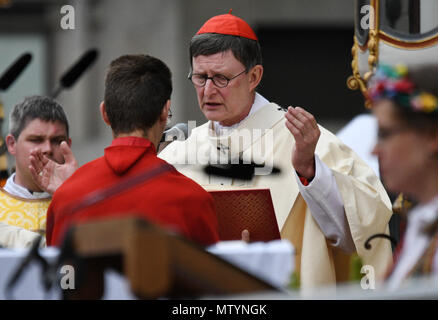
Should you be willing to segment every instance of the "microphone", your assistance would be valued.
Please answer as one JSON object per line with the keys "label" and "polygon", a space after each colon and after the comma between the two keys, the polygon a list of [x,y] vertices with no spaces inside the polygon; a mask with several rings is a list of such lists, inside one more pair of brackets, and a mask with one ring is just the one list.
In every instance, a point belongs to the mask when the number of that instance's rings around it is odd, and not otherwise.
{"label": "microphone", "polygon": [[4,72],[0,78],[0,90],[6,91],[8,88],[17,78],[26,67],[32,59],[32,55],[30,53],[26,53],[21,56]]}
{"label": "microphone", "polygon": [[60,84],[58,86],[54,91],[52,95],[53,98],[56,98],[62,90],[66,88],[70,88],[85,71],[87,69],[93,64],[96,59],[98,55],[98,51],[95,49],[91,49],[81,56],[81,58],[67,71],[63,75],[60,80]]}
{"label": "microphone", "polygon": [[160,142],[161,143],[165,141],[171,142],[176,140],[181,141],[183,141],[187,139],[188,135],[188,127],[187,123],[179,123],[169,129],[164,131],[161,139]]}

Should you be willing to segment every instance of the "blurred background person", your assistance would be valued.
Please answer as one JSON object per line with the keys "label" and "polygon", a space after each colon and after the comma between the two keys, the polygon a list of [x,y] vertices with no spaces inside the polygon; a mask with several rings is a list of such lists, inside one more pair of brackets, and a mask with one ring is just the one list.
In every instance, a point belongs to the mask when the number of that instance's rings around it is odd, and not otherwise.
{"label": "blurred background person", "polygon": [[[40,96],[32,96],[26,98],[15,106],[10,115],[10,132],[5,139],[9,153],[15,157],[15,172],[8,178],[4,187],[0,189],[0,222],[44,235],[46,227],[46,213],[51,200],[51,195],[43,190],[34,180],[30,169],[31,153],[38,150],[48,158],[58,163],[64,163],[66,154],[71,143],[67,118],[61,106],[51,98]],[[5,240],[6,245],[11,246],[21,238],[17,235],[11,238],[11,233]],[[29,234],[25,232],[20,232],[21,236],[28,238]]]}
{"label": "blurred background person", "polygon": [[381,65],[372,79],[369,89],[369,96],[373,105],[372,109],[378,123],[378,141],[372,152],[380,158],[380,171],[388,189],[393,192],[402,192],[414,198],[418,203],[408,214],[407,229],[395,262],[395,267],[388,278],[388,287],[397,288],[408,277],[424,274],[438,274],[438,257],[437,253],[438,245],[438,81],[436,76],[438,72],[438,63],[429,64],[407,67],[403,65],[390,66],[386,65]]}

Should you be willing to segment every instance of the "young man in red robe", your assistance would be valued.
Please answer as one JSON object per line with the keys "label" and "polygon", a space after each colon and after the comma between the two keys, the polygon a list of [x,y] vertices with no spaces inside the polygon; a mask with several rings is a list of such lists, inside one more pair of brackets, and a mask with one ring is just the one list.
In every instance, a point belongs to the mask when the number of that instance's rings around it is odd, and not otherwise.
{"label": "young man in red robe", "polygon": [[176,171],[173,167],[157,157],[156,151],[170,112],[170,98],[172,89],[170,69],[161,61],[148,55],[127,55],[118,58],[110,64],[105,83],[105,97],[99,108],[104,122],[112,128],[114,139],[109,147],[105,148],[104,156],[82,166],[56,190],[47,214],[47,226],[46,237],[48,245],[60,246],[66,232],[71,225],[90,220],[127,215],[136,215],[181,234],[191,240],[203,245],[208,245],[218,241],[217,222],[212,197],[195,182]]}

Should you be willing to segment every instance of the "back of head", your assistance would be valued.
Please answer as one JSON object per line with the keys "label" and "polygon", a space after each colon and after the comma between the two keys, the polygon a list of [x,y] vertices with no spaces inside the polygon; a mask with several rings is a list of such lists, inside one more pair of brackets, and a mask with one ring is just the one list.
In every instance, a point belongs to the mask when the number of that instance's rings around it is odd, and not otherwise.
{"label": "back of head", "polygon": [[256,65],[262,65],[262,58],[260,45],[254,32],[248,24],[240,18],[230,13],[213,17],[205,23],[191,40],[190,45],[190,63],[192,66],[192,58],[201,55],[210,55],[231,50],[234,55],[245,67],[247,71]]}
{"label": "back of head", "polygon": [[27,97],[22,101],[20,103],[16,104],[10,114],[9,123],[9,131],[17,140],[20,134],[30,121],[37,119],[54,122],[58,121],[64,125],[66,129],[67,137],[69,134],[69,127],[67,118],[62,107],[52,98],[44,96],[35,95]]}
{"label": "back of head", "polygon": [[395,65],[380,65],[375,74],[370,81],[368,93],[369,97],[374,104],[383,99],[391,100],[397,108],[396,109],[398,116],[406,125],[411,127],[420,131],[438,131],[438,79],[436,75],[438,74],[438,63],[431,64],[427,63],[407,67],[401,64]]}
{"label": "back of head", "polygon": [[130,133],[136,130],[141,130],[145,132],[157,122],[165,104],[170,98],[172,92],[171,73],[168,67],[159,59],[146,55],[124,55],[111,62],[106,78],[105,85],[105,98],[104,96],[105,109],[113,131],[116,135],[123,133]]}

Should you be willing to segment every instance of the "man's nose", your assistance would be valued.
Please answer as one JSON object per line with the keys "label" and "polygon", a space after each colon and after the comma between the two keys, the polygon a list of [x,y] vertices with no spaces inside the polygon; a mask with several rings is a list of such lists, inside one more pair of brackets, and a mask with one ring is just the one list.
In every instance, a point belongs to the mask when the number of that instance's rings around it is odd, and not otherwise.
{"label": "man's nose", "polygon": [[209,95],[217,91],[217,88],[215,84],[214,84],[212,79],[206,79],[206,82],[204,88],[204,93],[205,95]]}
{"label": "man's nose", "polygon": [[46,155],[51,155],[52,153],[52,145],[50,141],[51,140],[45,140],[40,146],[41,152]]}

